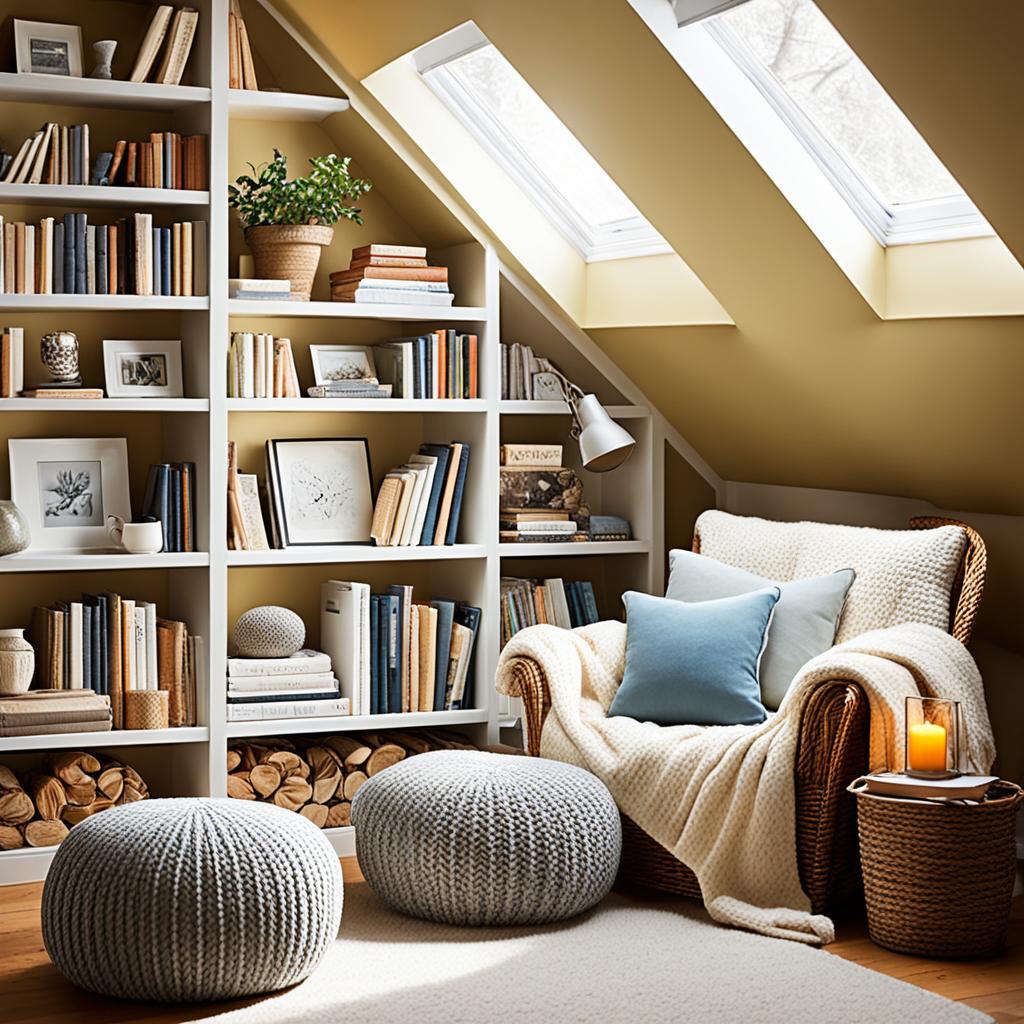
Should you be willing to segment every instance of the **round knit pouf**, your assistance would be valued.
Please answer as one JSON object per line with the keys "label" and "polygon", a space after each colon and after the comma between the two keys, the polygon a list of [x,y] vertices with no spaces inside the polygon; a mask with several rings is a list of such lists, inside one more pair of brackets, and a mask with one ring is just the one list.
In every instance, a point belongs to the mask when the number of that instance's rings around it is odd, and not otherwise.
{"label": "round knit pouf", "polygon": [[619,812],[608,790],[595,776],[577,767],[549,760],[476,751],[437,751],[417,755],[375,775],[359,789],[351,808],[360,868],[375,893],[394,908],[412,916],[458,925],[528,925],[563,920],[593,907],[611,890],[622,850]]}
{"label": "round knit pouf", "polygon": [[342,910],[343,884],[338,856],[320,830],[300,815],[270,805],[226,799],[159,799],[141,801],[92,816],[73,828],[58,848],[46,879],[42,902],[42,926],[45,948],[59,971],[75,984],[101,994],[133,999],[184,1002],[240,997],[278,990],[298,982],[311,973],[337,935]]}
{"label": "round knit pouf", "polygon": [[277,606],[260,606],[251,609],[241,615],[235,624],[234,637],[239,656],[254,658],[290,657],[301,649],[305,639],[305,626],[301,617],[290,609]]}

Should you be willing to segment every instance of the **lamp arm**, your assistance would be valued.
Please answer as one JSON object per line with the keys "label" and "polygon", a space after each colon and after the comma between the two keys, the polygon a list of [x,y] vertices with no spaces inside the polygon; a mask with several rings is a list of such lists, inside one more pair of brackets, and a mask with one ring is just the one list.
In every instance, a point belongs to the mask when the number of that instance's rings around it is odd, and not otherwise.
{"label": "lamp arm", "polygon": [[572,424],[570,430],[570,436],[577,441],[582,430],[578,412],[578,403],[584,396],[584,391],[577,385],[571,381],[560,371],[556,369],[550,370],[557,379],[561,389],[563,398],[572,417]]}

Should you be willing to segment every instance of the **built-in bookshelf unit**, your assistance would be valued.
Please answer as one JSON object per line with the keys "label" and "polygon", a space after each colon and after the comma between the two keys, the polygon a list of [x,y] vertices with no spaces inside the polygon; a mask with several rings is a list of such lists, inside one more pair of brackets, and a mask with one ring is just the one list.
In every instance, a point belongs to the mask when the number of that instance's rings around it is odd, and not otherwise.
{"label": "built-in bookshelf unit", "polygon": [[[185,397],[172,399],[0,400],[0,438],[127,437],[133,508],[138,511],[149,463],[190,461],[196,465],[196,549],[184,554],[58,553],[35,549],[0,559],[0,627],[28,626],[32,609],[88,592],[117,591],[153,600],[205,641],[195,726],[175,729],[0,738],[0,763],[28,770],[53,750],[84,749],[129,762],[142,773],[153,796],[227,795],[227,744],[241,738],[447,726],[479,744],[516,739],[517,707],[494,691],[493,681],[501,644],[499,597],[502,576],[593,581],[601,616],[619,617],[624,589],[658,590],[663,579],[662,464],[669,428],[591,340],[503,263],[490,239],[476,236],[389,150],[402,174],[378,178],[417,184],[393,206],[378,186],[363,201],[365,227],[342,221],[323,254],[310,303],[229,300],[227,279],[238,275],[246,243],[227,205],[227,184],[280,147],[300,174],[306,158],[331,151],[349,155],[368,178],[387,147],[379,139],[361,162],[374,123],[279,18],[269,0],[242,0],[262,92],[228,89],[228,0],[188,0],[200,13],[198,36],[181,86],[125,82],[154,7],[125,0],[37,0],[31,7],[0,0],[3,15],[82,24],[87,74],[94,39],[119,38],[114,81],[13,74],[13,52],[0,51],[0,102],[5,142],[47,120],[90,121],[96,149],[127,132],[174,131],[208,135],[209,191],[191,192],[93,186],[0,186],[0,215],[24,220],[82,210],[106,217],[132,210],[207,222],[209,278],[205,296],[0,295],[2,323],[24,327],[27,380],[40,376],[39,337],[58,328],[78,334],[85,385],[103,384],[102,339],[181,339]],[[378,590],[392,583],[413,584],[417,598],[450,597],[482,608],[469,706],[460,710],[281,722],[227,722],[226,665],[233,625],[241,612],[261,604],[287,605],[304,619],[309,647],[319,644],[319,584],[328,579],[363,581]],[[374,485],[422,442],[466,441],[472,452],[457,543],[438,547],[313,546],[264,551],[228,550],[226,505],[228,440],[236,442],[239,466],[264,480],[266,438],[367,437]],[[580,468],[566,410],[558,402],[501,401],[500,341],[526,341],[587,391],[593,391],[638,442],[630,461],[607,477],[580,471],[590,509],[628,518],[633,539],[597,543],[498,543],[499,445],[504,441],[562,442],[569,466]],[[448,326],[478,335],[478,399],[227,399],[227,354],[231,331],[267,331],[290,338],[303,391],[311,382],[309,345],[330,342],[368,344]],[[424,243],[430,262],[448,266],[456,304],[450,309],[329,302],[328,274],[347,265],[351,248],[373,241]],[[0,884],[43,878],[54,848],[0,851]],[[351,827],[326,830],[340,854],[355,851]],[[416,227],[396,212],[418,202],[431,210]],[[0,495],[9,495],[6,443],[0,465]]]}

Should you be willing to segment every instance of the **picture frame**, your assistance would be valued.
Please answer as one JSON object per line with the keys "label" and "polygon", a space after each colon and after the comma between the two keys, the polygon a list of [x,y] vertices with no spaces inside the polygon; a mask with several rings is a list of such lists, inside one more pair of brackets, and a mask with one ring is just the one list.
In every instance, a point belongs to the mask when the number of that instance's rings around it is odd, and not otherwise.
{"label": "picture frame", "polygon": [[377,383],[377,375],[372,347],[368,346],[337,344],[311,344],[309,348],[313,368],[315,385],[322,386],[341,382],[359,380],[370,380]]}
{"label": "picture frame", "polygon": [[113,514],[130,521],[131,513],[126,438],[13,438],[8,441],[12,499],[28,520],[31,538],[30,550],[76,551],[83,552],[112,548],[106,528],[106,516]]}
{"label": "picture frame", "polygon": [[373,509],[373,491],[368,438],[362,437],[267,439],[268,482],[278,542],[282,548],[295,546],[370,544]]}
{"label": "picture frame", "polygon": [[136,341],[103,339],[104,376],[107,395],[111,398],[138,398],[151,399],[184,397],[181,346],[181,340]]}
{"label": "picture frame", "polygon": [[82,35],[80,26],[74,25],[13,19],[15,41],[16,67],[19,74],[41,74],[80,78],[83,74],[82,53]]}

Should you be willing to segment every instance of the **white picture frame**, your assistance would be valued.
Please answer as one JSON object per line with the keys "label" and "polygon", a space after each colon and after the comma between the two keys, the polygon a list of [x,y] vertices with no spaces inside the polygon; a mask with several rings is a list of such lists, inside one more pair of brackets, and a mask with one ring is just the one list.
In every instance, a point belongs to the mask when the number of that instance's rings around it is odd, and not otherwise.
{"label": "white picture frame", "polygon": [[110,550],[112,546],[106,528],[106,516],[113,514],[130,521],[131,513],[126,438],[13,438],[8,441],[12,499],[28,520],[31,539],[30,550],[79,551]]}
{"label": "white picture frame", "polygon": [[103,339],[103,353],[105,384],[108,398],[158,399],[183,397],[183,381],[181,340],[167,340],[145,341]]}
{"label": "white picture frame", "polygon": [[354,380],[369,380],[376,383],[377,375],[372,347],[366,346],[339,344],[312,344],[309,346],[314,376],[314,383],[319,386]]}
{"label": "white picture frame", "polygon": [[373,509],[373,492],[368,438],[363,437],[271,439],[266,441],[269,482],[281,547],[321,545],[370,544]]}
{"label": "white picture frame", "polygon": [[13,19],[15,41],[16,67],[19,74],[29,73],[81,78],[83,74],[82,53],[82,35],[80,26],[74,25]]}

